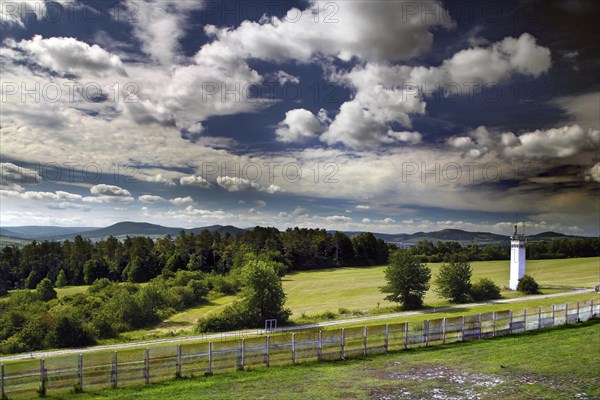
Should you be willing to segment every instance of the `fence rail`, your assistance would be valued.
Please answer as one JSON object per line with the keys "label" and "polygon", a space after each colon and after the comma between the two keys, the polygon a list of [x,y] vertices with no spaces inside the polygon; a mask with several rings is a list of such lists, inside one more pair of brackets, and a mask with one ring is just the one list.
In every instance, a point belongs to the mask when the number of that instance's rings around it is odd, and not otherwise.
{"label": "fence rail", "polygon": [[600,304],[588,301],[516,310],[503,311],[423,321],[345,328],[330,330],[298,332],[285,335],[270,335],[203,343],[189,343],[130,352],[125,359],[120,360],[117,352],[105,354],[102,362],[86,362],[84,355],[80,354],[70,359],[40,359],[38,368],[22,370],[11,365],[0,365],[0,377],[1,399],[9,398],[32,397],[40,385],[45,385],[47,391],[58,392],[69,389],[88,390],[120,387],[155,382],[181,376],[206,375],[257,365],[279,365],[294,364],[310,361],[332,360],[418,347],[424,347],[448,343],[510,334],[584,321],[600,314]]}

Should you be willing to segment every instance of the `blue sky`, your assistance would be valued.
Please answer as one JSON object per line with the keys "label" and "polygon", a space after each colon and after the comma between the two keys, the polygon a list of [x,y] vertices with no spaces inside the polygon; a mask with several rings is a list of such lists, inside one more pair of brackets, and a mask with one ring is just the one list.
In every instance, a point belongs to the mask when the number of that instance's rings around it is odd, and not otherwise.
{"label": "blue sky", "polygon": [[126,220],[185,227],[225,224],[240,226],[313,227],[398,233],[454,228],[510,234],[516,213],[531,233],[552,230],[575,234],[599,235],[600,129],[598,2],[592,1],[463,2],[459,1],[262,1],[162,0],[101,2],[75,1],[4,1],[0,2],[1,157],[0,205],[3,226],[28,225],[103,226]]}

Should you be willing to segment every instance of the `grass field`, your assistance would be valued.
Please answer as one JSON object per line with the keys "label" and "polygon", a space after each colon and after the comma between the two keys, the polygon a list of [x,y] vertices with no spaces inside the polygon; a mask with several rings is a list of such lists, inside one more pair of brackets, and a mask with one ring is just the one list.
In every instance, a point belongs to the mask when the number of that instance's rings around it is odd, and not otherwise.
{"label": "grass field", "polygon": [[373,357],[336,362],[316,363],[312,362],[288,367],[258,367],[249,371],[154,384],[149,386],[61,396],[67,399],[119,399],[123,400],[175,398],[180,399],[360,399],[463,399],[467,398],[488,399],[560,399],[571,398],[590,399],[600,397],[600,364],[597,359],[600,342],[600,323],[596,321],[499,338],[397,352]]}
{"label": "grass field", "polygon": [[[353,310],[367,311],[371,314],[391,313],[397,311],[396,305],[384,300],[385,295],[378,289],[385,284],[384,266],[359,268],[344,268],[297,272],[286,275],[282,281],[287,297],[286,307],[293,311],[292,320],[297,323],[307,323],[326,319],[315,315],[329,310],[336,313],[341,308]],[[527,260],[527,273],[533,276],[543,288],[542,293],[549,294],[575,287],[591,287],[600,284],[600,257],[587,258],[547,260]],[[234,300],[235,296],[226,296],[213,300],[208,304],[186,310],[173,315],[154,327],[124,333],[116,340],[103,341],[102,343],[111,343],[189,334],[193,329],[197,320],[202,317],[220,311]],[[520,293],[506,290],[509,277],[508,261],[472,262],[473,281],[483,277],[491,279],[502,288],[502,297],[507,298],[520,297]],[[434,307],[449,306],[448,302],[437,295],[433,283],[425,298],[425,306]],[[60,297],[84,291],[90,286],[75,286],[56,289]],[[431,263],[432,275],[436,275],[441,265],[440,263]],[[480,312],[507,309],[505,305]],[[549,305],[560,300],[550,300]],[[578,301],[578,297],[568,301]]]}
{"label": "grass field", "polygon": [[[385,295],[378,289],[385,284],[384,272],[385,266],[364,268],[345,268],[299,272],[287,274],[283,280],[284,291],[287,295],[286,307],[290,308],[293,313],[292,319],[301,322],[315,319],[301,318],[302,314],[317,314],[329,310],[337,312],[339,308],[356,309],[363,311],[370,310],[375,313],[386,312],[393,312],[396,305],[384,300]],[[531,275],[544,287],[541,293],[548,294],[575,287],[590,288],[600,283],[600,257],[589,258],[527,261],[527,273]],[[508,261],[472,262],[473,281],[483,277],[491,279],[502,288],[502,297],[507,298],[523,296],[519,293],[507,290],[509,275]],[[213,311],[212,306],[218,311],[235,298],[229,297],[213,305],[189,309],[170,318],[157,328],[161,331],[174,326],[184,326],[170,323],[182,321],[193,321]],[[448,306],[449,302],[437,296],[433,283],[425,298],[425,305],[432,307]],[[435,276],[441,267],[441,263],[431,263],[432,275]]]}

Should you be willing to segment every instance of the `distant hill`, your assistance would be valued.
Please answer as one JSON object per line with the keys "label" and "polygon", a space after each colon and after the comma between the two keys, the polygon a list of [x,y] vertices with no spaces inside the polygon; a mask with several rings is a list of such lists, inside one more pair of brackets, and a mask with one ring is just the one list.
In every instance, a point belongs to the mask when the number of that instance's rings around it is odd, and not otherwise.
{"label": "distant hill", "polygon": [[187,232],[192,232],[197,234],[205,230],[223,235],[227,233],[234,235],[245,230],[232,226],[215,225],[190,229],[186,229],[175,227],[167,227],[155,224],[135,222],[121,222],[110,226],[102,228],[94,228],[84,227],[80,228],[72,227],[42,226],[44,227],[31,226],[0,228],[0,236],[9,238],[35,240],[61,240],[72,239],[76,236],[79,235],[86,239],[99,240],[112,236],[119,238],[123,238],[127,236],[145,236],[154,238],[167,236],[165,235],[177,236],[182,229]]}
{"label": "distant hill", "polygon": [[[410,247],[415,245],[421,241],[427,240],[435,243],[439,241],[448,241],[457,242],[463,245],[477,244],[481,246],[509,246],[510,236],[497,234],[486,232],[471,232],[458,229],[444,229],[444,230],[428,232],[418,232],[411,234],[389,234],[373,233],[374,236],[387,242],[393,243],[401,246]],[[527,236],[529,242],[549,241],[568,238],[571,239],[583,238],[585,237],[568,235],[554,232],[545,232],[534,235]],[[353,236],[363,232],[343,232],[349,236]]]}
{"label": "distant hill", "polygon": [[[228,233],[234,236],[247,230],[229,225],[225,226],[217,225],[187,229],[176,227],[167,227],[155,224],[140,222],[120,222],[104,228],[82,227],[34,226],[0,227],[0,237],[4,238],[4,243],[11,242],[20,243],[35,240],[53,240],[60,241],[68,239],[72,240],[77,235],[92,240],[101,240],[111,236],[121,239],[127,236],[145,236],[153,238],[163,237],[169,235],[173,237],[177,236],[182,229],[186,232],[198,234],[204,230],[223,235]],[[481,246],[509,246],[509,236],[485,232],[471,232],[458,229],[445,229],[439,231],[395,234],[373,233],[375,237],[402,247],[409,247],[414,246],[420,241],[426,240],[434,242],[443,241],[454,241],[464,245],[477,244]],[[548,241],[567,238],[583,238],[579,236],[567,235],[555,232],[543,232],[538,234],[528,236],[528,242]],[[350,237],[365,232],[352,231],[344,233]]]}
{"label": "distant hill", "polygon": [[[39,240],[44,240],[53,236],[67,235],[98,229],[98,227],[71,227],[49,226],[16,226],[14,227],[10,227],[0,228],[0,236],[8,236],[18,238],[23,238]],[[11,234],[5,234],[4,232],[7,232]]]}
{"label": "distant hill", "polygon": [[24,237],[20,234],[14,231],[13,231],[3,228],[0,227],[0,237],[8,237],[18,239],[23,239]]}

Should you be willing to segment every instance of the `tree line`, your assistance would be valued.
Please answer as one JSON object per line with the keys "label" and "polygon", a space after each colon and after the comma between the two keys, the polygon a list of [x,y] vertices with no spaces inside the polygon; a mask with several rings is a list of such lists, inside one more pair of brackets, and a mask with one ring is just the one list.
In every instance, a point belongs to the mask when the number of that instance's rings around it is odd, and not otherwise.
{"label": "tree line", "polygon": [[127,237],[122,241],[112,236],[96,242],[77,236],[72,240],[61,242],[31,242],[20,249],[16,247],[5,247],[0,254],[0,295],[5,295],[7,290],[24,288],[33,289],[46,277],[57,286],[91,284],[98,279],[106,278],[114,282],[146,282],[164,273],[168,274],[183,270],[227,275],[232,269],[239,265],[246,253],[269,254],[271,259],[281,263],[286,270],[290,271],[358,265],[365,266],[386,264],[388,259],[388,245],[370,233],[363,233],[350,238],[341,232],[329,233],[322,229],[290,228],[283,232],[273,228],[258,227],[235,236],[228,234],[222,235],[205,230],[198,234],[181,232],[174,238],[168,236],[156,239],[145,237]]}
{"label": "tree line", "polygon": [[[470,261],[481,261],[504,260],[510,259],[510,248],[508,242],[506,246],[482,246],[475,244],[464,246],[457,242],[447,241],[439,241],[436,243],[432,241],[424,240],[419,242],[416,246],[406,249],[409,253],[418,257],[419,261],[424,262],[442,262],[452,255],[460,255]],[[583,238],[579,239],[567,238],[548,241],[533,242],[527,243],[526,249],[527,253],[527,259],[551,259],[585,257],[592,257],[600,255],[600,238]]]}

